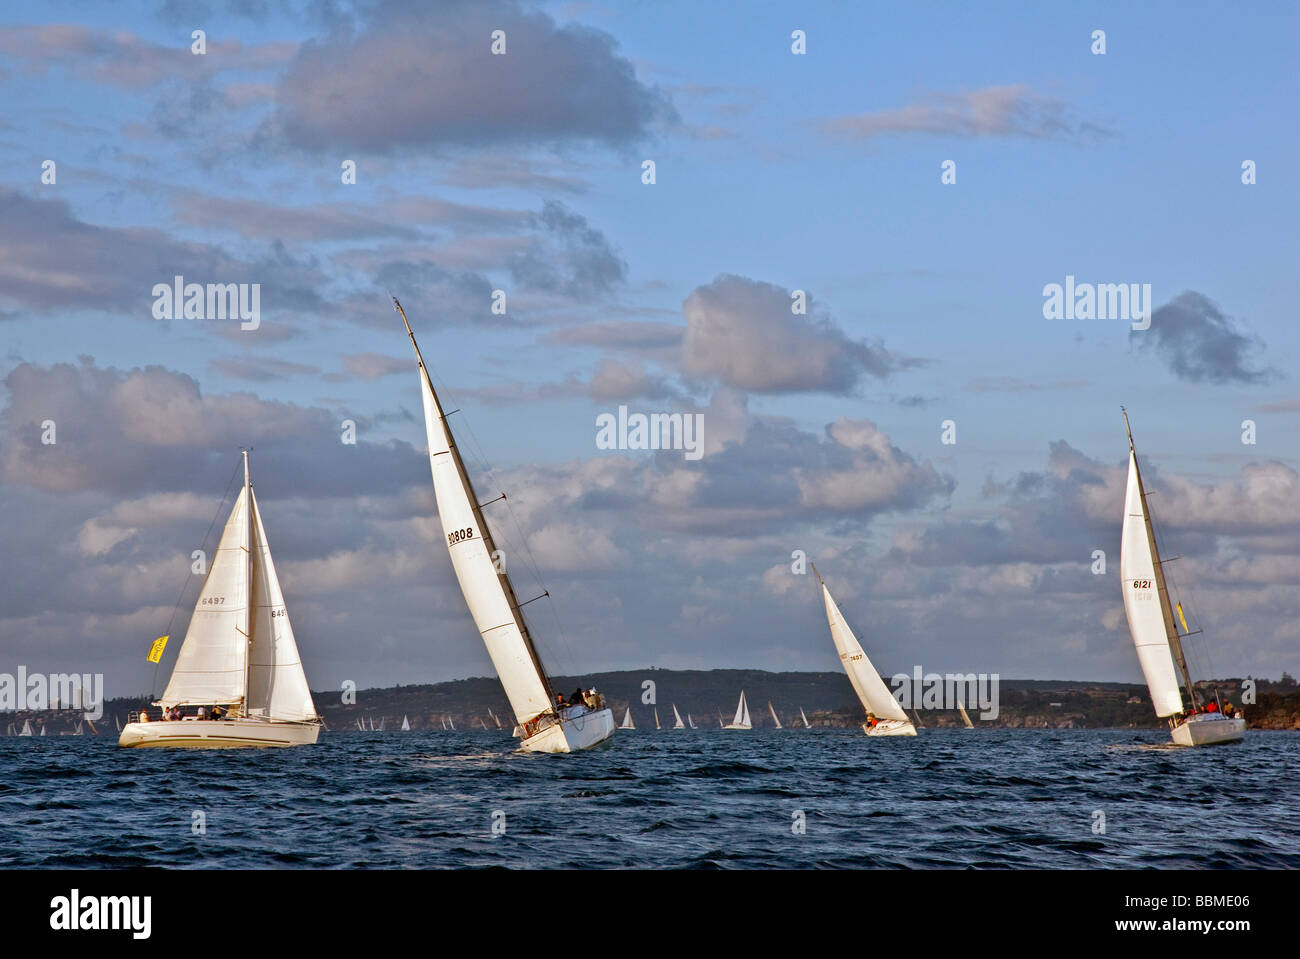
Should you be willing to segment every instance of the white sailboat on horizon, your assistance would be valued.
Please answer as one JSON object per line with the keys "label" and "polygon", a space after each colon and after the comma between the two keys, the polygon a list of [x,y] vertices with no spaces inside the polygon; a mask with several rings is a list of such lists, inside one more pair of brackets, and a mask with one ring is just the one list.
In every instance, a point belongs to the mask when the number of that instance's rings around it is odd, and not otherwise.
{"label": "white sailboat on horizon", "polygon": [[832,639],[851,684],[868,716],[868,721],[862,725],[868,736],[916,736],[915,726],[875,669],[835,603],[825,583],[813,565],[813,570],[821,586]]}
{"label": "white sailboat on horizon", "polygon": [[623,719],[618,728],[623,729],[635,729],[635,727],[630,712],[630,705],[625,711]]}
{"label": "white sailboat on horizon", "polygon": [[659,717],[657,711],[657,706],[653,709],[655,721],[655,726],[656,730],[660,730],[661,728]]}
{"label": "white sailboat on horizon", "polygon": [[493,538],[407,318],[395,297],[394,307],[402,317],[416,355],[425,420],[430,467],[439,516],[454,571],[471,614],[512,707],[521,735],[520,749],[528,752],[565,753],[590,748],[612,737],[615,726],[611,709],[560,705],[540,659],[509,576],[501,564]]}
{"label": "white sailboat on horizon", "polygon": [[23,725],[21,730],[17,735],[21,737],[32,737],[34,734],[30,719],[24,719]]}
{"label": "white sailboat on horizon", "polygon": [[247,450],[243,452],[244,483],[225,525],[165,691],[153,705],[163,708],[222,707],[227,715],[220,720],[188,716],[173,720],[148,720],[144,710],[138,722],[129,720],[120,733],[119,746],[130,747],[227,748],[292,746],[316,743],[321,726],[304,672],[250,476]]}
{"label": "white sailboat on horizon", "polygon": [[806,728],[811,728],[810,724],[806,716],[802,707],[800,707],[800,715],[805,729]]}
{"label": "white sailboat on horizon", "polygon": [[[1241,741],[1245,728],[1245,718],[1224,716],[1216,700],[1202,709],[1189,671],[1181,640],[1191,632],[1180,634],[1174,618],[1175,606],[1171,599],[1156,540],[1126,410],[1124,416],[1130,444],[1130,452],[1121,543],[1120,570],[1123,602],[1130,630],[1157,716],[1168,719],[1173,743],[1188,746]],[[1185,704],[1179,681],[1179,672],[1186,686],[1190,707]],[[1176,609],[1186,631],[1186,621],[1179,602]]]}
{"label": "white sailboat on horizon", "polygon": [[401,731],[410,731],[411,728],[409,722],[408,718],[405,713],[401,724]]}
{"label": "white sailboat on horizon", "polygon": [[493,712],[489,706],[488,710],[490,718],[492,718],[496,728],[499,730],[502,728],[501,722],[494,712]]}
{"label": "white sailboat on horizon", "polygon": [[681,729],[686,728],[683,720],[674,703],[672,707],[675,719],[674,725],[670,728],[675,729]]}
{"label": "white sailboat on horizon", "polygon": [[694,722],[692,716],[688,710],[687,719],[687,724],[690,729],[696,729],[698,728]]}
{"label": "white sailboat on horizon", "polygon": [[751,719],[746,700],[744,691],[742,689],[736,713],[732,723],[724,725],[723,728],[730,729],[748,730],[752,728]]}
{"label": "white sailboat on horizon", "polygon": [[974,728],[973,723],[964,707],[964,703],[959,700],[957,707],[965,728],[969,729]]}

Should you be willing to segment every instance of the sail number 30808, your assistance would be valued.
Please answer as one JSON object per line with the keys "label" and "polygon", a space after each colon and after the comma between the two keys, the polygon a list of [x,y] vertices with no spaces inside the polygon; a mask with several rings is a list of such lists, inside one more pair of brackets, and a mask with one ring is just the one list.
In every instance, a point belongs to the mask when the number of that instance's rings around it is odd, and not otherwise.
{"label": "sail number 30808", "polygon": [[465,528],[467,529],[455,530],[448,534],[449,546],[473,538],[473,528]]}

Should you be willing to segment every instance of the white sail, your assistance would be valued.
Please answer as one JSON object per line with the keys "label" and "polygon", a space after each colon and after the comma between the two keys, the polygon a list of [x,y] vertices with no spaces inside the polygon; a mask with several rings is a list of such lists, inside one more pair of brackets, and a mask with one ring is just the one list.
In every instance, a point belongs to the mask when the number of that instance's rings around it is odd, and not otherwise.
{"label": "white sail", "polygon": [[499,570],[493,558],[489,531],[480,528],[469,482],[453,453],[451,436],[421,357],[416,348],[432,478],[441,523],[455,573],[473,619],[486,646],[520,726],[552,709],[554,705],[518,614],[507,574]]}
{"label": "white sail", "polygon": [[240,492],[225,526],[193,613],[171,677],[160,701],[163,706],[229,704],[244,700],[249,634],[249,525],[247,511],[247,490],[247,486]]}
{"label": "white sail", "polygon": [[959,702],[958,705],[958,709],[965,728],[973,728],[973,724],[963,704]]}
{"label": "white sail", "polygon": [[908,717],[898,702],[888,689],[863,650],[834,601],[824,582],[822,586],[827,616],[833,641],[849,679],[864,708],[881,720],[890,719],[908,721]]}
{"label": "white sail", "polygon": [[635,729],[630,713],[630,706],[625,710],[625,714],[619,728],[624,729]]}
{"label": "white sail", "polygon": [[769,702],[769,711],[776,728],[780,729],[782,726],[778,717],[770,701]]}
{"label": "white sail", "polygon": [[407,716],[404,714],[401,726],[401,731],[409,731],[411,728]]}
{"label": "white sail", "polygon": [[447,728],[446,721],[445,717],[441,719],[441,725],[444,732]]}
{"label": "white sail", "polygon": [[692,716],[688,711],[687,721],[689,728],[694,729],[698,728],[694,722]]}
{"label": "white sail", "polygon": [[673,704],[673,711],[675,719],[672,729],[680,729],[685,728],[685,724],[675,704]]}
{"label": "white sail", "polygon": [[253,592],[252,641],[249,653],[247,714],[285,721],[314,721],[317,716],[271,554],[255,493],[249,489],[252,505],[253,561]]}
{"label": "white sail", "polygon": [[1163,717],[1181,713],[1184,707],[1156,582],[1153,549],[1148,532],[1135,452],[1131,450],[1122,530],[1120,566],[1124,605],[1132,637],[1157,715]]}
{"label": "white sail", "polygon": [[454,718],[448,717],[449,728],[451,731],[455,731]]}
{"label": "white sail", "polygon": [[497,729],[502,729],[501,724],[499,719],[493,711],[489,708],[488,710],[490,718],[492,718]]}
{"label": "white sail", "polygon": [[751,719],[744,691],[742,690],[734,719],[728,728],[735,728],[748,729],[752,728]]}
{"label": "white sail", "polygon": [[810,728],[810,724],[801,706],[800,708],[800,713],[803,724],[805,728]]}
{"label": "white sail", "polygon": [[25,719],[23,725],[21,732],[17,735],[25,737],[29,737],[33,736],[33,729],[29,719]]}
{"label": "white sail", "polygon": [[660,722],[657,711],[657,707],[654,708],[655,726],[656,730],[661,729]]}

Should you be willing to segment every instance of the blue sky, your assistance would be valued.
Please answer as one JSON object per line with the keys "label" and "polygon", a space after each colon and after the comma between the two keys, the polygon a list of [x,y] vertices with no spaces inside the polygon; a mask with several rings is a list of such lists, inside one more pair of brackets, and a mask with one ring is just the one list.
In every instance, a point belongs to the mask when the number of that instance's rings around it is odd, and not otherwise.
{"label": "blue sky", "polygon": [[[814,592],[780,578],[794,548],[814,553],[882,668],[965,667],[1040,677],[1136,679],[1114,577],[1096,582],[1086,568],[1094,547],[1117,554],[1123,403],[1131,410],[1140,450],[1167,479],[1168,532],[1185,555],[1220,673],[1297,670],[1298,465],[1296,192],[1297,16],[1295,5],[1147,4],[1035,5],[211,3],[55,4],[0,28],[1,146],[10,229],[0,228],[7,493],[15,515],[57,524],[64,547],[34,560],[44,581],[0,627],[17,655],[88,665],[131,683],[131,660],[186,575],[180,560],[207,526],[241,431],[255,444],[268,525],[313,685],[443,678],[486,672],[430,519],[415,373],[385,290],[402,297],[429,361],[501,478],[522,487],[524,528],[567,622],[563,668],[695,665],[835,668]],[[594,417],[623,403],[642,410],[701,410],[717,446],[698,466],[594,448]],[[247,334],[215,321],[153,320],[149,288],[184,269],[194,282],[261,282],[264,326]],[[1121,320],[1045,321],[1042,288],[1071,274],[1084,283],[1150,283],[1158,321],[1146,339]],[[94,407],[99,441],[62,452],[72,463],[46,473],[29,422],[43,408]],[[796,288],[812,296],[812,317],[783,320],[779,302]],[[356,655],[357,624],[383,637],[381,656]],[[508,322],[491,316],[483,290],[507,290]],[[147,570],[129,602],[95,598]],[[506,65],[487,55],[488,31],[507,29]],[[338,422],[360,423],[358,447],[337,443]],[[174,516],[148,498],[193,496]],[[683,309],[703,289],[720,314]],[[190,30],[206,30],[208,53],[190,54]],[[40,184],[42,160],[57,161],[57,185]],[[939,443],[944,419],[957,421],[957,445]],[[1256,445],[1239,442],[1243,419],[1259,424]],[[791,54],[792,30],[807,32],[807,54]],[[357,161],[357,184],[339,183],[345,159]],[[1242,161],[1256,162],[1258,183],[1241,184]],[[187,394],[195,409],[159,426]],[[1095,29],[1106,31],[1106,55],[1090,52]],[[940,183],[943,161],[956,162],[957,183]],[[640,182],[645,159],[655,160],[657,183]]]}

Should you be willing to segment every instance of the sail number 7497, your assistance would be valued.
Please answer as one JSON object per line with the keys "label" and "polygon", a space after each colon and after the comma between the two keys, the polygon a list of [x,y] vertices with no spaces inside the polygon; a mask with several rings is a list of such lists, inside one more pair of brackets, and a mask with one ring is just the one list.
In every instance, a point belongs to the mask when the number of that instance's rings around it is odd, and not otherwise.
{"label": "sail number 7497", "polygon": [[467,540],[473,537],[473,532],[472,528],[467,528],[453,531],[447,534],[448,536],[449,546],[462,541]]}

